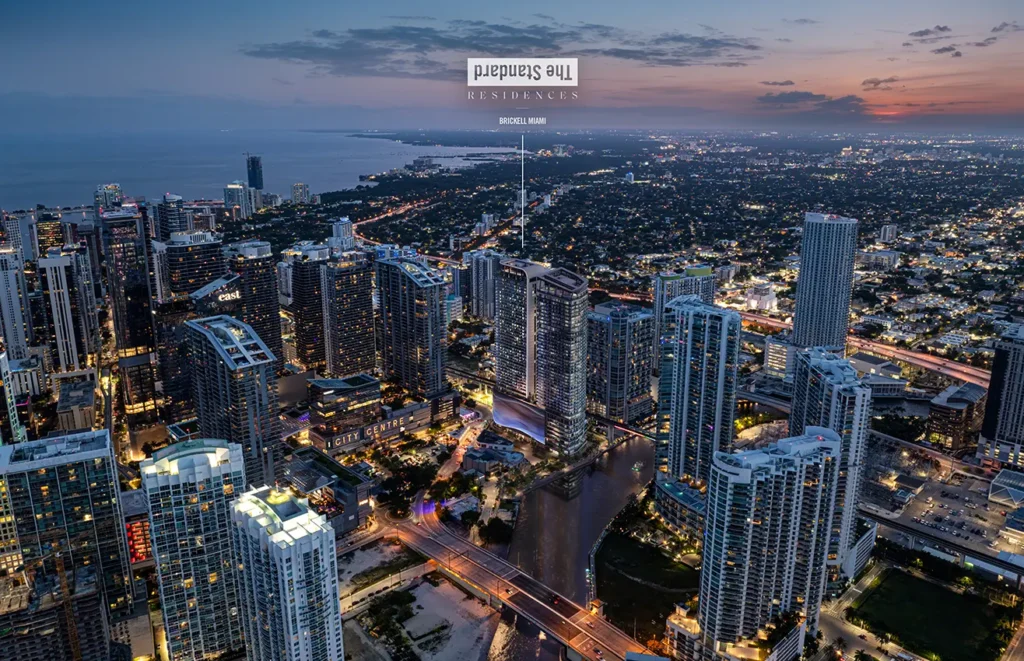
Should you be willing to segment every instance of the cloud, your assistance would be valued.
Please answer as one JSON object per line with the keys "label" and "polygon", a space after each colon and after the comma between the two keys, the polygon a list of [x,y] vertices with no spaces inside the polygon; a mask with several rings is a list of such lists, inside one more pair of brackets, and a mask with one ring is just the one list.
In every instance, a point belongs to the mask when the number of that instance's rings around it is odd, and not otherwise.
{"label": "cloud", "polygon": [[820,113],[841,114],[863,114],[866,110],[866,103],[864,98],[854,95],[847,95],[839,98],[831,98],[816,104],[815,110]]}
{"label": "cloud", "polygon": [[430,16],[420,15],[392,15],[384,17],[393,20],[421,21],[434,21],[438,19]]}
{"label": "cloud", "polygon": [[804,18],[790,19],[782,18],[783,22],[790,24],[799,25],[811,25],[818,24],[819,21],[812,19],[808,18]]}
{"label": "cloud", "polygon": [[761,81],[760,84],[768,86],[791,86],[795,85],[794,81],[788,79],[781,81]]}
{"label": "cloud", "polygon": [[465,57],[475,55],[498,57],[575,56],[597,56],[636,62],[651,66],[683,67],[688,66],[744,67],[762,48],[755,39],[732,36],[718,32],[706,36],[675,32],[639,36],[614,26],[592,23],[532,25],[488,22],[479,20],[452,20],[436,26],[398,24],[372,28],[351,28],[340,31],[321,29],[313,31],[310,39],[256,44],[243,47],[241,52],[250,57],[307,65],[312,76],[419,78],[456,81],[465,77]]}
{"label": "cloud", "polygon": [[828,99],[826,95],[803,91],[789,91],[785,92],[775,93],[770,92],[762,96],[756,97],[757,102],[765,104],[778,105],[801,104],[814,101],[824,101]]}
{"label": "cloud", "polygon": [[793,40],[789,38],[776,38],[775,41],[783,43],[791,43]]}
{"label": "cloud", "polygon": [[911,47],[915,45],[911,42],[903,42],[902,45],[904,47]]}
{"label": "cloud", "polygon": [[894,76],[891,76],[886,78],[880,78],[874,77],[866,79],[861,83],[864,91],[891,90],[890,84],[899,81],[898,77]]}
{"label": "cloud", "polygon": [[540,13],[534,13],[533,16],[540,19],[550,21],[556,21],[556,19],[552,16],[546,14]]}
{"label": "cloud", "polygon": [[291,86],[295,83],[279,78],[275,77],[271,79],[271,80],[281,85],[290,86]]}
{"label": "cloud", "polygon": [[958,50],[954,52],[953,52],[951,56],[951,57],[955,58],[959,58],[962,57],[962,52]]}
{"label": "cloud", "polygon": [[975,47],[984,48],[992,45],[998,41],[998,37],[989,37],[979,42],[974,42],[967,44]]}
{"label": "cloud", "polygon": [[953,44],[931,50],[932,54],[943,54],[957,52],[957,45]]}
{"label": "cloud", "polygon": [[1024,31],[1024,27],[1018,25],[1017,21],[1010,22],[1003,22],[991,29],[991,33],[1008,32],[1013,32]]}
{"label": "cloud", "polygon": [[951,31],[950,26],[937,25],[932,28],[924,29],[909,33],[909,36],[917,38],[928,37],[942,33],[946,33]]}

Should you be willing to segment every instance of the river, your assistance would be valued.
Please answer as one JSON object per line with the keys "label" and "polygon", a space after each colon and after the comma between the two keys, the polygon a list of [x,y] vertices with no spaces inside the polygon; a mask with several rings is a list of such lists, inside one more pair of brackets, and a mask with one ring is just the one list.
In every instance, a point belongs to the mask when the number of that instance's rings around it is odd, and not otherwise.
{"label": "river", "polygon": [[[576,603],[585,604],[587,597],[586,572],[590,550],[605,527],[633,494],[637,493],[653,476],[653,447],[649,441],[635,437],[608,453],[583,474],[571,498],[558,488],[549,487],[528,493],[522,503],[508,560]],[[542,640],[536,628],[516,623],[514,618],[507,615],[502,618],[487,661],[553,661],[558,659],[556,646]],[[640,472],[632,470],[637,461],[643,463]]]}

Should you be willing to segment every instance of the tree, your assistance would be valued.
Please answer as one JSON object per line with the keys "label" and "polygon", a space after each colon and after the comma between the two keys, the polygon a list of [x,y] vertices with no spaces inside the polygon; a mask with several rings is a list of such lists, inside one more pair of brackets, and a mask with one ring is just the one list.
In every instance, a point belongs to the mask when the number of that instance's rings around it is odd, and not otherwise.
{"label": "tree", "polygon": [[834,645],[837,650],[841,652],[845,652],[848,647],[848,643],[844,637],[839,636],[834,639]]}
{"label": "tree", "polygon": [[513,529],[509,524],[496,517],[492,517],[484,525],[479,527],[479,533],[482,540],[487,544],[506,544],[510,543],[512,539]]}
{"label": "tree", "polygon": [[462,523],[469,527],[471,527],[477,524],[480,518],[480,512],[473,510],[468,510],[461,515],[461,519]]}

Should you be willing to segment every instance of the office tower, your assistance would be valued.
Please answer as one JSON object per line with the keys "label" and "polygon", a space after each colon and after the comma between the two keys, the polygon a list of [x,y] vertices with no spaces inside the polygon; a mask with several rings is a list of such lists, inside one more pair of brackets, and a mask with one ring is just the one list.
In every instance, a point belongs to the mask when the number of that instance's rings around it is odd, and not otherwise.
{"label": "office tower", "polygon": [[536,401],[537,340],[536,333],[536,293],[538,280],[549,270],[540,264],[520,259],[512,259],[502,262],[496,295],[497,301],[496,308],[495,375],[497,392],[520,398],[532,402]]}
{"label": "office tower", "polygon": [[230,244],[225,250],[228,269],[238,276],[239,310],[237,318],[252,328],[274,356],[276,370],[280,371],[284,364],[283,350],[281,336],[281,323],[276,264],[270,243],[264,240]]}
{"label": "office tower", "polygon": [[587,369],[587,314],[589,302],[588,284],[586,279],[564,268],[555,268],[538,278],[536,290],[536,382],[537,404],[545,410],[545,443],[563,456],[574,456],[583,449],[586,441]]}
{"label": "office tower", "polygon": [[104,232],[104,248],[107,284],[110,297],[118,362],[118,373],[124,407],[131,428],[154,421],[157,413],[156,372],[156,360],[152,310],[149,289],[149,271],[146,246],[146,211],[135,205],[123,205],[118,208],[98,213]]}
{"label": "office tower", "polygon": [[974,383],[953,383],[930,401],[927,423],[927,441],[950,452],[956,452],[970,445],[975,445],[982,425],[988,390]]}
{"label": "office tower", "polygon": [[0,447],[0,508],[6,507],[16,533],[16,544],[0,542],[0,557],[12,555],[21,559],[26,567],[42,562],[41,573],[54,575],[56,568],[52,556],[42,559],[52,549],[63,549],[65,569],[72,572],[89,565],[95,568],[110,611],[119,613],[131,611],[133,590],[120,508],[117,466],[109,433],[105,429],[24,442]]}
{"label": "office tower", "polygon": [[20,251],[13,247],[0,246],[0,332],[10,360],[20,360],[29,357],[28,348],[33,342],[33,332],[28,307],[28,290],[24,274],[24,262]]}
{"label": "office tower", "polygon": [[848,361],[822,348],[813,348],[797,353],[794,380],[794,391],[789,426],[790,434],[802,434],[809,426],[830,428],[840,436],[839,470],[832,527],[832,538],[828,558],[830,567],[842,566],[855,540],[856,517],[871,411],[871,389],[861,381]]}
{"label": "office tower", "polygon": [[331,223],[332,232],[332,236],[326,240],[331,249],[333,254],[338,254],[350,251],[355,248],[355,240],[353,224],[346,216]]}
{"label": "office tower", "polygon": [[[0,348],[0,445],[20,443],[28,439],[25,428],[20,419],[16,405],[16,394],[7,353]],[[0,570],[4,569],[0,565]]]}
{"label": "office tower", "polygon": [[340,438],[350,432],[356,432],[381,419],[381,394],[380,381],[367,374],[357,374],[346,378],[324,379],[311,379],[306,382],[310,412],[310,438],[317,447],[333,451],[348,442]]}
{"label": "office tower", "polygon": [[[714,456],[708,482],[706,519],[696,623],[679,612],[668,619],[669,637],[678,658],[687,661],[712,658],[763,658],[767,650],[758,655],[753,639],[773,618],[787,612],[805,617],[806,631],[815,632],[825,585],[825,562],[830,534],[829,515],[833,507],[838,470],[840,438],[831,430],[809,426],[807,434],[785,439],[766,448],[733,454],[718,451]],[[775,656],[780,659],[797,658],[802,651],[804,624],[794,629],[794,641],[785,641],[787,653]]]}
{"label": "office tower", "polygon": [[662,318],[662,347],[658,402],[656,456],[659,466],[666,466],[670,478],[700,484],[707,482],[714,452],[731,450],[734,431],[734,416],[738,381],[741,323],[738,313],[710,305],[691,295],[678,297],[667,303]]}
{"label": "office tower", "polygon": [[653,414],[653,401],[651,390],[653,363],[653,316],[650,312],[637,307],[619,303],[611,303],[598,306],[588,314],[588,409],[595,414],[629,425],[646,421]]}
{"label": "office tower", "polygon": [[301,245],[292,247],[296,254],[286,256],[286,264],[291,296],[290,308],[295,322],[295,343],[297,360],[305,369],[322,370],[326,367],[326,351],[325,328],[321,270],[325,267],[330,257],[330,249],[324,245]]}
{"label": "office tower", "polygon": [[192,395],[201,433],[204,437],[224,439],[241,447],[244,454],[246,477],[253,486],[273,483],[275,469],[280,470],[281,443],[278,416],[277,382],[272,354],[251,327],[231,317],[220,316],[187,321],[186,332],[190,360]]}
{"label": "office tower", "polygon": [[655,369],[660,369],[660,351],[661,319],[665,305],[672,300],[682,295],[696,295],[706,304],[713,305],[716,291],[716,276],[711,266],[696,265],[685,268],[680,272],[663,272],[652,276],[655,349],[654,358]]}
{"label": "office tower", "polygon": [[248,188],[259,190],[264,190],[264,184],[262,162],[261,156],[246,153],[247,178]]}
{"label": "office tower", "polygon": [[83,247],[66,246],[62,248],[51,248],[45,257],[39,258],[38,265],[43,295],[46,305],[49,341],[53,358],[54,369],[59,372],[73,372],[85,369],[94,364],[100,341],[96,299],[88,250]]}
{"label": "office tower", "polygon": [[118,183],[110,183],[97,186],[94,195],[94,211],[98,214],[104,211],[110,211],[122,204],[124,197],[121,187]]}
{"label": "office tower", "polygon": [[446,332],[443,306],[446,284],[440,272],[412,259],[400,257],[378,261],[376,275],[380,305],[381,327],[381,353],[384,378],[395,378],[401,386],[412,392],[428,399],[441,395],[448,390],[445,374]]}
{"label": "office tower", "polygon": [[492,250],[477,250],[466,253],[463,257],[463,264],[468,267],[471,285],[471,293],[469,303],[469,308],[472,315],[488,322],[494,322],[496,318],[496,290],[501,268],[501,263],[506,257]]}
{"label": "office tower", "polygon": [[801,348],[826,347],[833,351],[845,349],[849,323],[849,315],[857,241],[858,220],[852,218],[808,212],[805,216],[801,248],[794,317],[793,344]]}
{"label": "office tower", "polygon": [[224,187],[224,203],[225,209],[234,209],[239,219],[248,219],[263,206],[259,189],[251,188],[244,181],[236,180]]}
{"label": "office tower", "polygon": [[220,235],[210,232],[175,232],[167,242],[153,240],[152,245],[154,280],[153,298],[161,301],[168,300],[177,295],[188,295],[223,275],[226,271],[225,260],[222,252]]}
{"label": "office tower", "polygon": [[1010,328],[996,344],[990,385],[978,447],[978,458],[1024,467],[1024,456],[1021,449],[1024,444],[1024,325],[1017,325]]}
{"label": "office tower", "polygon": [[36,220],[36,235],[38,243],[38,255],[45,256],[51,248],[62,248],[66,242],[65,227],[60,213],[52,212],[38,212]]}
{"label": "office tower", "polygon": [[450,326],[453,321],[460,321],[464,318],[465,308],[462,297],[454,294],[448,294],[445,299],[445,317],[444,322],[446,328]]}
{"label": "office tower", "polygon": [[288,492],[266,486],[243,493],[231,506],[232,526],[247,661],[331,661],[344,659],[335,538],[334,530],[323,516],[311,509],[307,500],[296,498]]}
{"label": "office tower", "polygon": [[111,657],[111,640],[103,594],[94,567],[83,567],[67,574],[68,592],[70,596],[70,614],[66,608],[59,579],[56,574],[42,574],[30,571],[13,571],[0,577],[0,659],[7,661],[51,661],[59,659],[76,659],[80,661],[109,661]]}
{"label": "office tower", "polygon": [[182,198],[177,195],[166,193],[160,202],[153,205],[153,214],[152,221],[153,225],[152,238],[163,243],[170,241],[173,234],[187,232],[191,229],[188,216],[184,208]]}
{"label": "office tower", "polygon": [[373,304],[373,264],[367,253],[353,251],[337,255],[321,269],[321,288],[323,299],[324,336],[326,341],[325,353],[327,374],[339,378],[365,372],[373,372],[376,367],[376,346]]}
{"label": "office tower", "polygon": [[898,234],[898,226],[894,224],[886,224],[881,227],[879,231],[879,243],[892,243],[896,241]]}
{"label": "office tower", "polygon": [[199,439],[181,442],[160,450],[140,464],[142,485],[149,502],[150,528],[169,657],[171,661],[217,658],[242,649],[242,626],[236,576],[237,566],[232,547],[231,503],[244,489],[245,480],[243,451],[239,445],[222,440]]}
{"label": "office tower", "polygon": [[310,198],[308,185],[304,183],[295,183],[292,187],[292,193],[291,198],[293,203],[300,204],[305,204],[309,202]]}
{"label": "office tower", "polygon": [[158,381],[155,385],[161,417],[168,423],[179,422],[194,416],[190,377],[190,360],[185,339],[185,322],[197,317],[194,302],[187,296],[177,296],[165,301],[152,301],[152,310]]}

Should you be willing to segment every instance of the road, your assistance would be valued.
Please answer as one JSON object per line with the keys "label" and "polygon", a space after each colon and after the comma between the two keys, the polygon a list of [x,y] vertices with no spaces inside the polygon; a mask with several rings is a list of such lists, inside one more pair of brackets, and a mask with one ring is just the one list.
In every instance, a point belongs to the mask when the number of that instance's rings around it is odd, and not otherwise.
{"label": "road", "polygon": [[1024,621],[1022,623],[1008,645],[1000,661],[1024,661]]}
{"label": "road", "polygon": [[564,641],[584,658],[599,661],[603,659],[624,659],[627,652],[644,652],[645,648],[623,632],[580,606],[559,595],[506,561],[449,532],[439,521],[432,506],[424,504],[420,496],[415,504],[416,520],[397,522],[395,526],[403,542],[429,557],[473,585],[528,617],[543,629]]}

